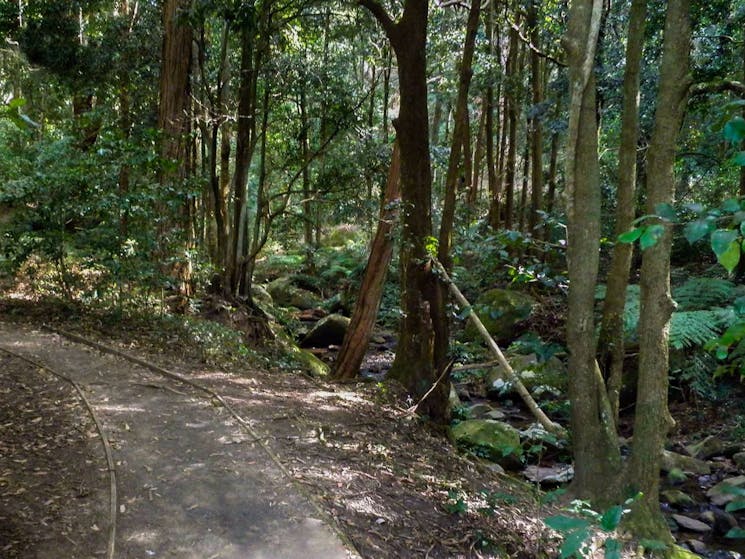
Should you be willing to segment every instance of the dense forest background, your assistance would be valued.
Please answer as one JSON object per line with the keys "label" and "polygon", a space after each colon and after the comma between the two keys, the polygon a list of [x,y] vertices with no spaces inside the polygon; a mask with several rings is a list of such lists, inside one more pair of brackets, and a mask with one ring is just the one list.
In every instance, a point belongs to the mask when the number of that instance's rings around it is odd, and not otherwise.
{"label": "dense forest background", "polygon": [[[671,421],[668,398],[715,403],[739,393],[745,362],[745,294],[741,286],[745,226],[745,4],[732,0],[545,1],[307,0],[0,0],[0,269],[12,291],[36,297],[59,297],[115,312],[202,316],[241,311],[244,340],[303,338],[303,320],[331,313],[353,316],[331,375],[342,380],[357,377],[374,328],[396,334],[395,358],[387,377],[398,380],[433,423],[447,423],[463,411],[451,399],[450,381],[463,381],[466,362],[506,359],[499,346],[568,364],[560,398],[537,404],[509,363],[504,374],[550,434],[571,437],[574,468],[573,494],[603,509],[638,493],[627,524],[637,536],[669,544],[670,530],[659,512],[661,463]],[[483,345],[474,318],[480,318],[492,338]],[[745,429],[745,412],[728,418]]]}

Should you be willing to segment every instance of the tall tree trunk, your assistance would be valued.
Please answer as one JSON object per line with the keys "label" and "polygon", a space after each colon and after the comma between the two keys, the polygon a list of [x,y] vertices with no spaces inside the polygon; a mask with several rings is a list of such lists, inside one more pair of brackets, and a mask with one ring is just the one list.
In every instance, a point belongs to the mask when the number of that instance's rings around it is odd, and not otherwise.
{"label": "tall tree trunk", "polygon": [[512,229],[513,223],[515,184],[517,153],[517,134],[519,105],[518,94],[519,85],[517,81],[520,70],[518,64],[520,46],[518,42],[518,31],[511,27],[509,34],[509,51],[507,63],[505,97],[507,124],[507,155],[505,163],[503,192],[505,196],[504,219],[504,229]]}
{"label": "tall tree trunk", "polygon": [[[445,195],[439,237],[437,257],[447,272],[451,272],[453,265],[451,251],[458,185],[460,172],[465,173],[467,169],[461,170],[461,162],[469,149],[466,140],[469,132],[468,97],[473,72],[472,65],[475,49],[475,42],[479,24],[481,0],[473,0],[468,18],[463,53],[459,70],[459,83],[454,118],[454,128],[445,184]],[[449,347],[450,329],[450,322],[447,310],[447,303],[449,295],[448,286],[441,282],[437,286],[438,314],[434,324],[435,338],[435,364],[439,369],[445,366]]]}
{"label": "tall tree trunk", "polygon": [[482,163],[485,155],[486,131],[486,122],[488,111],[488,102],[485,97],[482,101],[482,109],[477,130],[476,143],[474,153],[472,177],[466,193],[466,203],[469,210],[474,207],[477,199],[482,175],[483,167]]}
{"label": "tall tree trunk", "polygon": [[[641,63],[644,41],[646,10],[647,0],[633,0],[630,12],[623,87],[623,106],[619,155],[616,223],[615,228],[616,237],[630,228],[635,216],[636,205],[635,200],[637,160],[639,92]],[[624,334],[623,317],[633,249],[632,244],[616,242],[607,279],[607,286],[599,342],[600,361],[606,377],[609,397],[615,422],[618,423],[619,404],[624,362]]]}
{"label": "tall tree trunk", "polygon": [[[541,64],[540,56],[537,50],[531,49],[530,56],[530,61],[532,96],[534,115],[529,122],[529,128],[531,132],[530,140],[531,166],[531,200],[528,221],[528,233],[539,238],[539,233],[536,229],[539,222],[539,212],[542,208],[543,184],[543,166],[542,162],[543,150],[543,132],[540,114],[536,112],[538,107],[543,101],[543,94]],[[538,21],[538,0],[530,0],[528,7],[527,20],[530,31],[531,44],[535,47],[540,49]]]}
{"label": "tall tree trunk", "polygon": [[381,300],[386,277],[393,252],[393,242],[392,231],[398,220],[398,208],[397,201],[400,195],[400,149],[395,142],[384,196],[380,210],[377,230],[371,246],[368,261],[348,328],[332,373],[334,379],[353,379],[358,373],[372,334]]}
{"label": "tall tree trunk", "polygon": [[[428,0],[405,0],[403,12],[398,22],[394,22],[378,0],[359,0],[377,19],[385,31],[397,57],[400,93],[400,111],[395,123],[401,154],[401,186],[403,211],[400,263],[402,274],[402,306],[404,315],[401,322],[399,343],[390,376],[402,382],[416,399],[423,397],[437,380],[437,372],[434,366],[434,341],[433,322],[438,316],[435,278],[428,263],[427,240],[432,231],[431,204],[431,191],[432,177],[429,150],[429,122],[427,106],[426,61],[426,44],[428,9]],[[418,408],[436,422],[447,422],[448,387],[446,383],[440,383]]]}
{"label": "tall tree trunk", "polygon": [[[497,165],[494,141],[495,137],[494,115],[495,107],[495,92],[493,83],[491,81],[485,91],[485,128],[486,156],[488,199],[490,202],[498,196],[497,177]],[[485,30],[490,56],[494,57],[494,4],[492,1],[488,7],[487,16],[485,20]],[[474,207],[478,201],[478,195],[473,203]]]}
{"label": "tall tree trunk", "polygon": [[603,0],[573,0],[570,8],[568,28],[564,41],[568,63],[570,98],[566,153],[567,260],[570,285],[568,300],[567,341],[569,352],[569,393],[571,405],[571,422],[575,477],[571,488],[579,498],[587,499],[597,506],[604,506],[615,500],[620,488],[613,486],[620,474],[621,464],[615,429],[603,380],[595,360],[595,336],[594,307],[600,244],[600,202],[595,83],[593,70],[602,11]]}
{"label": "tall tree trunk", "polygon": [[[643,497],[634,509],[631,524],[637,536],[671,540],[669,529],[659,511],[659,477],[661,456],[668,430],[674,423],[668,411],[668,348],[669,320],[674,307],[670,291],[670,254],[672,239],[670,224],[664,224],[666,232],[654,246],[644,251],[640,278],[639,367],[632,455],[628,480],[635,488],[643,492]],[[691,29],[689,17],[689,0],[670,0],[667,5],[662,58],[654,128],[650,144],[647,168],[647,213],[655,213],[656,205],[673,202],[675,183],[674,165],[676,143],[684,115],[691,78],[689,74],[689,58],[691,42]]]}

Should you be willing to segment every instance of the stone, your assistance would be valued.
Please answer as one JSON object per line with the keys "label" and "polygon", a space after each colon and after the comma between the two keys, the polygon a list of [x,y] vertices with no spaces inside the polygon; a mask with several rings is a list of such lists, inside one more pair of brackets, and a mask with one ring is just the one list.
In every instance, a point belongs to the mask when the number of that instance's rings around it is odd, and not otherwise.
{"label": "stone", "polygon": [[722,507],[737,498],[735,494],[726,490],[729,488],[735,487],[745,489],[745,475],[734,477],[723,480],[708,490],[706,494],[712,503],[717,506]]}
{"label": "stone", "polygon": [[[513,290],[496,288],[487,291],[478,297],[473,306],[473,310],[478,316],[490,334],[498,341],[510,340],[514,338],[519,324],[530,317],[536,302],[534,298],[527,294]],[[469,320],[465,333],[467,340],[472,341],[481,341],[481,336]]]}
{"label": "stone", "polygon": [[707,546],[701,540],[690,539],[685,542],[688,547],[695,553],[701,555],[705,554],[708,550]]}
{"label": "stone", "polygon": [[523,475],[529,480],[535,483],[556,484],[561,484],[569,482],[574,476],[574,468],[570,465],[558,464],[552,467],[541,467],[532,465],[525,468]]}
{"label": "stone", "polygon": [[703,461],[692,457],[686,456],[666,450],[664,450],[662,456],[661,469],[667,473],[675,469],[694,474],[701,475],[710,474],[711,468],[709,464]]}
{"label": "stone", "polygon": [[690,455],[698,459],[706,460],[714,456],[718,456],[722,455],[725,449],[725,445],[723,441],[716,436],[712,435],[695,444],[689,445],[686,448]]}
{"label": "stone", "polygon": [[737,467],[741,469],[745,469],[745,451],[735,453],[732,457],[734,462]]}
{"label": "stone", "polygon": [[341,345],[350,323],[350,319],[338,314],[331,314],[318,321],[301,342],[301,347],[328,347],[332,345]]}
{"label": "stone", "polygon": [[695,505],[694,499],[682,491],[675,489],[671,489],[660,492],[662,497],[666,502],[672,506],[680,508]]}
{"label": "stone", "polygon": [[271,308],[273,306],[274,302],[272,297],[265,287],[258,285],[252,285],[251,290],[251,294],[254,301],[263,309]]}
{"label": "stone", "polygon": [[499,410],[492,410],[485,414],[485,418],[489,419],[498,420],[502,420],[506,418],[507,416],[503,411]]}
{"label": "stone", "polygon": [[297,346],[293,340],[283,330],[275,331],[276,339],[284,351],[291,355],[297,363],[313,377],[324,377],[328,375],[330,371],[330,367],[310,352]]}
{"label": "stone", "polygon": [[686,516],[677,514],[672,515],[673,520],[677,523],[680,528],[691,531],[704,533],[711,531],[711,527],[703,522]]}
{"label": "stone", "polygon": [[320,306],[321,300],[319,296],[307,290],[298,287],[293,284],[291,278],[287,277],[282,277],[271,282],[266,289],[273,299],[275,304],[282,307],[294,307],[301,310],[306,310],[315,308]]}
{"label": "stone", "polygon": [[473,405],[468,408],[468,417],[472,419],[479,419],[488,418],[488,414],[493,411],[493,408],[487,404],[483,403],[480,403]]}
{"label": "stone", "polygon": [[740,527],[739,526],[738,522],[734,515],[730,513],[715,507],[709,512],[713,518],[713,525],[716,532],[721,535],[724,535],[732,529]]}
{"label": "stone", "polygon": [[509,424],[495,420],[481,419],[464,420],[451,428],[451,433],[457,445],[478,456],[486,458],[506,468],[518,468],[521,464],[522,449],[518,431]]}
{"label": "stone", "polygon": [[463,405],[462,404],[461,400],[453,384],[450,385],[449,400],[449,405],[450,411]]}

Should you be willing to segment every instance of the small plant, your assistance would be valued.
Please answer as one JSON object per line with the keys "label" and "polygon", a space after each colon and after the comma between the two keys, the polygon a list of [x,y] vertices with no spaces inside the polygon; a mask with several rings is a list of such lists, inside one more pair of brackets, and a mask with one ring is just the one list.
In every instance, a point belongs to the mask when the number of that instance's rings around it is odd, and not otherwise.
{"label": "small plant", "polygon": [[463,514],[467,512],[468,508],[462,493],[451,489],[448,493],[448,499],[444,506],[445,510],[450,514],[457,515]]}
{"label": "small plant", "polygon": [[590,541],[592,537],[598,530],[606,534],[604,544],[604,558],[609,559],[621,559],[622,543],[612,535],[618,527],[624,515],[630,511],[627,507],[640,496],[638,495],[619,505],[613,506],[601,513],[594,511],[586,501],[574,500],[568,510],[576,516],[559,515],[546,518],[544,522],[563,536],[564,540],[560,548],[560,559],[579,558],[586,557],[590,550]]}

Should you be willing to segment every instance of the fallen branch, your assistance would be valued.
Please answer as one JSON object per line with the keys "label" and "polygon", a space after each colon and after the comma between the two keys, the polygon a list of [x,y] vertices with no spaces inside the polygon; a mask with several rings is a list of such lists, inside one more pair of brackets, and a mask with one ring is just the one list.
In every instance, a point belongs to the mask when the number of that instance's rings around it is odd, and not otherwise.
{"label": "fallen branch", "polygon": [[469,302],[451,279],[442,265],[438,260],[433,259],[433,265],[442,280],[447,284],[450,291],[462,309],[471,309],[468,317],[477,329],[491,351],[496,357],[502,371],[502,375],[512,384],[518,394],[539,423],[548,431],[558,436],[566,437],[567,433],[565,429],[548,418],[530,394],[505,357],[503,353],[478,316],[473,310]]}
{"label": "fallen branch", "polygon": [[418,408],[426,399],[437,387],[441,383],[443,379],[447,377],[452,370],[454,362],[455,361],[451,359],[449,363],[445,366],[443,371],[432,386],[422,397],[418,402],[405,411],[410,414],[414,414]]}

